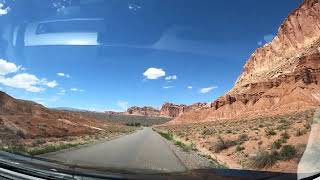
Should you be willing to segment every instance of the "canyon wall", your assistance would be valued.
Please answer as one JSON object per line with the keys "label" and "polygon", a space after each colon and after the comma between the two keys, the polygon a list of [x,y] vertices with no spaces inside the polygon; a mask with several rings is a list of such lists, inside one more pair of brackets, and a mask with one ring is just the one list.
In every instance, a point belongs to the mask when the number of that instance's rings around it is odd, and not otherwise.
{"label": "canyon wall", "polygon": [[219,119],[234,119],[276,115],[302,111],[320,106],[320,88],[319,84],[320,76],[320,2],[317,0],[305,0],[297,9],[290,13],[280,27],[277,35],[272,41],[257,49],[250,57],[244,66],[243,72],[237,80],[233,88],[226,94],[211,103],[210,108],[194,110],[181,114],[169,123],[192,123],[202,121],[211,121]]}

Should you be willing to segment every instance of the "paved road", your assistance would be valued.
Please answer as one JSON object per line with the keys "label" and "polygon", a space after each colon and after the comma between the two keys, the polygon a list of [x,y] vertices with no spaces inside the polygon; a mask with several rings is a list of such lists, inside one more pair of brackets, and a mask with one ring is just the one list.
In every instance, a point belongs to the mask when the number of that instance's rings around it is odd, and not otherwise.
{"label": "paved road", "polygon": [[144,169],[156,171],[177,172],[185,171],[186,169],[179,159],[175,155],[161,136],[150,128],[143,128],[143,130],[109,141],[82,148],[45,155],[47,158],[65,162],[85,165],[89,165],[109,168],[132,169]]}

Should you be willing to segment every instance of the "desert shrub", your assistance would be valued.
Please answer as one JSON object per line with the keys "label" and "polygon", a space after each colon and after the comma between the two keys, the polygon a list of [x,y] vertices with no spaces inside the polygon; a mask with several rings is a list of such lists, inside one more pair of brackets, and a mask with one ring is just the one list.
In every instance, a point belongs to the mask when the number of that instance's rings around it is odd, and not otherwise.
{"label": "desert shrub", "polygon": [[310,123],[307,122],[304,126],[306,130],[310,130],[311,128],[311,127]]}
{"label": "desert shrub", "polygon": [[170,141],[173,140],[173,134],[169,132],[159,132],[160,135],[166,139]]}
{"label": "desert shrub", "polygon": [[306,144],[299,144],[295,147],[296,151],[296,155],[295,155],[298,159],[299,161],[301,159],[304,153],[306,148]]}
{"label": "desert shrub", "polygon": [[193,143],[189,144],[186,144],[180,141],[175,141],[174,143],[175,145],[180,147],[181,148],[183,149],[181,150],[188,152],[192,150],[195,150],[195,145]]}
{"label": "desert shrub", "polygon": [[248,140],[249,139],[247,134],[241,134],[240,136],[239,134],[238,141],[238,142],[242,143]]}
{"label": "desert shrub", "polygon": [[276,151],[272,151],[271,153],[265,150],[261,150],[259,151],[258,151],[257,155],[251,158],[250,161],[250,165],[255,168],[259,168],[259,169],[271,166],[275,163],[276,163],[278,154]]}
{"label": "desert shrub", "polygon": [[276,135],[276,132],[272,129],[266,129],[266,134],[267,136],[271,136]]}
{"label": "desert shrub", "polygon": [[21,138],[25,139],[26,137],[23,131],[22,130],[18,130],[16,133],[17,136]]}
{"label": "desert shrub", "polygon": [[290,135],[286,132],[285,132],[281,134],[282,139],[284,143],[290,138]]}
{"label": "desert shrub", "polygon": [[277,141],[273,142],[272,147],[272,149],[280,149],[282,145],[283,141],[282,143],[282,140],[278,139],[280,140],[275,140]]}
{"label": "desert shrub", "polygon": [[296,154],[296,150],[294,146],[290,145],[284,145],[280,151],[279,154],[279,159],[284,160],[288,160],[293,158],[293,156],[294,158]]}
{"label": "desert shrub", "polygon": [[211,135],[215,133],[215,131],[211,129],[205,129],[202,131],[202,135]]}
{"label": "desert shrub", "polygon": [[71,148],[79,145],[81,144],[59,144],[57,145],[49,145],[44,147],[34,148],[27,151],[28,154],[32,156],[48,153],[58,151],[65,149]]}
{"label": "desert shrub", "polygon": [[227,149],[232,146],[235,146],[237,143],[234,141],[228,140],[224,140],[219,136],[217,141],[215,142],[214,143],[212,147],[212,150],[217,153],[223,151],[221,150]]}
{"label": "desert shrub", "polygon": [[35,139],[34,141],[33,139],[32,146],[36,146],[41,145],[46,143],[47,142],[43,139]]}
{"label": "desert shrub", "polygon": [[303,135],[303,133],[299,128],[296,132],[295,136],[298,136],[296,137]]}
{"label": "desert shrub", "polygon": [[245,149],[243,146],[238,145],[237,144],[236,149],[237,152],[242,151]]}
{"label": "desert shrub", "polygon": [[141,125],[141,123],[134,122],[132,123],[126,123],[127,126],[131,126],[140,127]]}

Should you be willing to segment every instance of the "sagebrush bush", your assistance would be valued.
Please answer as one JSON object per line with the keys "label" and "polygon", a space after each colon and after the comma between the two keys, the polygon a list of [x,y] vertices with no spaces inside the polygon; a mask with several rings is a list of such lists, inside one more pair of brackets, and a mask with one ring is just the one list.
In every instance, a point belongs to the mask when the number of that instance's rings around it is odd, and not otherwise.
{"label": "sagebrush bush", "polygon": [[291,145],[284,145],[280,151],[279,154],[279,159],[282,160],[288,160],[293,158],[294,156],[295,158],[296,152],[297,154],[295,147]]}
{"label": "sagebrush bush", "polygon": [[235,146],[237,143],[235,141],[227,140],[223,140],[222,137],[219,136],[217,141],[214,142],[212,148],[213,151],[217,153],[223,151],[221,150],[227,149],[232,146]]}
{"label": "sagebrush bush", "polygon": [[278,155],[277,151],[275,151],[269,152],[265,150],[262,150],[258,151],[257,155],[251,158],[250,161],[251,162],[250,164],[252,167],[261,169],[262,168],[269,167],[276,163],[278,156]]}

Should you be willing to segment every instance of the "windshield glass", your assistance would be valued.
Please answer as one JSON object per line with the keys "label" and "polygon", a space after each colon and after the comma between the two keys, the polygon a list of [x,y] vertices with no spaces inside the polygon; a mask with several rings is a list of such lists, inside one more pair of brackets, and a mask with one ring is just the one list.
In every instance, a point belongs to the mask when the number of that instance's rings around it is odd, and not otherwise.
{"label": "windshield glass", "polygon": [[320,172],[320,164],[315,162],[319,146],[319,113],[317,109],[320,104],[320,88],[318,83],[320,79],[320,4],[318,0],[298,0],[240,1],[206,0],[200,1],[166,0],[0,0],[0,147],[2,151],[40,157],[58,162],[86,167],[123,170],[129,171],[182,172],[189,170],[219,168],[283,172]]}

